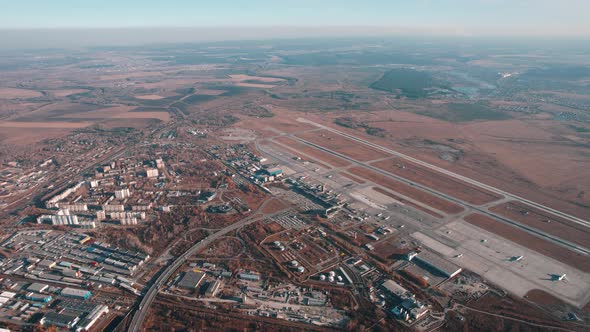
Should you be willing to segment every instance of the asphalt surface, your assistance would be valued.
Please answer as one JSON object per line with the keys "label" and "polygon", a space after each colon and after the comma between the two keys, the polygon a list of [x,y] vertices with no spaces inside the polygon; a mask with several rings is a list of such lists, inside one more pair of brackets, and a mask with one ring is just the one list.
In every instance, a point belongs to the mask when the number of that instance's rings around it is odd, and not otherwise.
{"label": "asphalt surface", "polygon": [[491,212],[486,209],[453,197],[446,194],[396,175],[382,170],[373,166],[366,162],[362,162],[332,150],[292,135],[287,135],[291,138],[301,143],[308,145],[317,149],[336,156],[355,164],[363,167],[379,174],[395,180],[412,186],[439,197],[458,204],[466,208],[480,213],[502,222],[506,223],[530,233],[548,240],[554,243],[565,247],[573,251],[587,255],[590,255],[590,250],[568,241],[519,223]]}
{"label": "asphalt surface", "polygon": [[396,151],[365,140],[338,130],[331,128],[303,118],[299,118],[297,121],[311,124],[315,126],[345,137],[349,139],[401,158],[454,178],[492,192],[533,206],[545,212],[554,214],[575,223],[590,227],[590,222],[566,213],[562,212],[541,204],[534,202],[522,197],[515,195],[494,187],[439,167],[401,153]]}

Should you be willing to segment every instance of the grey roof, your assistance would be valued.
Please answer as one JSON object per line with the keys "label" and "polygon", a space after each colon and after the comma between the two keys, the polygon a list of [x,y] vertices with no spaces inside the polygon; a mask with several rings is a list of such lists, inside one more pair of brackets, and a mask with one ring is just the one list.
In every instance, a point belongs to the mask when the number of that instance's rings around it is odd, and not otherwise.
{"label": "grey roof", "polygon": [[460,267],[434,254],[427,251],[423,251],[413,259],[431,267],[446,275],[448,277],[454,276],[461,271]]}
{"label": "grey roof", "polygon": [[177,284],[178,287],[185,288],[193,288],[197,287],[200,282],[201,282],[205,275],[205,274],[206,273],[202,272],[186,271],[180,280]]}

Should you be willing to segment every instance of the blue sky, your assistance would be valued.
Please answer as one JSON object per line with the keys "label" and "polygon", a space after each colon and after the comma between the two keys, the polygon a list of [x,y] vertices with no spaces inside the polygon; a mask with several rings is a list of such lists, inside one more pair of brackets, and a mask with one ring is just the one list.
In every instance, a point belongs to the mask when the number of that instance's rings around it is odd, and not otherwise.
{"label": "blue sky", "polygon": [[471,35],[503,35],[507,34],[538,35],[590,35],[590,0],[299,0],[295,1],[287,0],[163,0],[157,1],[141,0],[4,0],[0,10],[0,29],[59,28],[187,27],[200,27],[319,26],[385,26],[409,31],[416,30]]}

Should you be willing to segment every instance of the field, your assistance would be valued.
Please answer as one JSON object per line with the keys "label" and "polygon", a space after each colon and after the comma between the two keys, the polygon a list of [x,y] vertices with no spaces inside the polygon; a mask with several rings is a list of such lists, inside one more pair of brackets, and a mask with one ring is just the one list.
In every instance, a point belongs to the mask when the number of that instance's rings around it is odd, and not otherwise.
{"label": "field", "polygon": [[501,222],[492,219],[483,215],[477,214],[472,214],[464,218],[465,221],[473,225],[498,235],[506,239],[535,251],[576,268],[584,272],[590,273],[590,258],[581,254],[573,252],[561,246],[557,245]]}
{"label": "field", "polygon": [[482,189],[477,188],[461,181],[436,173],[422,166],[397,158],[390,159],[372,163],[372,165],[386,171],[397,175],[445,193],[454,197],[473,204],[480,205],[492,202],[502,198],[497,195]]}
{"label": "field", "polygon": [[47,122],[29,122],[7,121],[0,121],[0,127],[9,128],[38,128],[61,129],[73,129],[86,127],[92,124],[92,122],[83,122],[85,121],[77,122],[73,122],[69,121],[67,122],[63,121],[61,122],[57,121]]}
{"label": "field", "polygon": [[366,183],[367,182],[363,180],[350,174],[346,172],[341,172],[339,174],[357,183],[362,184]]}
{"label": "field", "polygon": [[303,154],[307,155],[315,159],[332,166],[328,168],[338,167],[342,167],[349,166],[350,163],[342,159],[309,146],[287,137],[279,137],[272,140],[274,141],[283,144]]}
{"label": "field", "polygon": [[39,91],[25,89],[11,88],[1,88],[0,86],[0,99],[6,99],[29,98],[33,98],[42,96],[42,93],[38,92]]}
{"label": "field", "polygon": [[309,131],[297,134],[296,136],[305,140],[337,152],[359,161],[369,161],[377,159],[389,157],[389,155],[366,146],[361,145],[346,138],[325,130],[320,130],[318,131]]}
{"label": "field", "polygon": [[427,90],[437,86],[431,75],[425,72],[409,69],[392,69],[383,75],[378,81],[375,82],[370,86],[374,89],[390,92],[399,92],[399,95],[409,98],[416,98],[425,97],[429,94]]}
{"label": "field", "polygon": [[418,112],[419,114],[450,122],[466,122],[480,120],[506,120],[512,118],[507,113],[495,110],[485,105],[474,103],[475,104],[465,103],[450,103],[443,106],[424,111]]}
{"label": "field", "polygon": [[490,208],[490,210],[499,214],[510,218],[539,230],[559,237],[583,246],[590,249],[590,231],[587,226],[578,225],[551,214],[540,211],[533,207],[517,202],[508,202]]}
{"label": "field", "polygon": [[409,197],[440,211],[451,214],[461,213],[464,209],[460,206],[445,200],[439,198],[415,188],[395,180],[386,177],[382,175],[360,167],[354,167],[348,170],[349,172],[359,177],[380,185],[403,195]]}
{"label": "field", "polygon": [[165,97],[158,95],[151,94],[149,95],[136,95],[135,98],[145,100],[157,100],[164,99]]}
{"label": "field", "polygon": [[390,192],[382,189],[378,187],[374,187],[373,190],[380,193],[388,196],[404,204],[412,207],[428,214],[432,216],[441,219],[444,217],[442,215],[422,206],[409,201]]}
{"label": "field", "polygon": [[52,93],[54,96],[59,97],[65,97],[76,94],[84,93],[90,91],[86,89],[60,89],[58,90],[49,90],[48,92]]}

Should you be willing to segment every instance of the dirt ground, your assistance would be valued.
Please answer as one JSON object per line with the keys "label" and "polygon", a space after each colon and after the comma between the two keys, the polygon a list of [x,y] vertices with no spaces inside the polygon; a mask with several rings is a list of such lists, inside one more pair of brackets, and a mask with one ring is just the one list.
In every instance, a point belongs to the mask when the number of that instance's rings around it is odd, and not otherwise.
{"label": "dirt ground", "polygon": [[437,218],[441,219],[444,217],[443,216],[435,212],[418,205],[408,201],[390,192],[380,189],[382,188],[374,187],[373,190],[390,197],[404,204],[412,207],[420,211],[425,212],[430,215]]}
{"label": "dirt ground", "polygon": [[520,230],[480,214],[472,214],[464,218],[466,222],[507,239],[513,242],[523,246],[564,263],[585,272],[590,272],[590,257],[585,256],[571,251],[561,246],[552,243]]}
{"label": "dirt ground", "polygon": [[[326,163],[335,167],[343,167],[351,165],[346,161],[342,159],[309,146],[306,145],[287,137],[279,137],[273,140],[286,145],[300,152],[310,156],[318,160]],[[304,159],[304,156],[300,156]],[[331,166],[327,168],[332,168]]]}
{"label": "dirt ground", "polygon": [[394,158],[373,163],[372,165],[388,172],[401,176],[405,178],[445,193],[449,195],[473,204],[480,205],[492,202],[502,198],[498,195],[475,187],[471,185],[430,170],[426,168],[398,158]]}
{"label": "dirt ground", "polygon": [[343,137],[343,136],[332,133],[324,130],[318,131],[310,131],[297,134],[296,136],[329,149],[330,149],[347,156],[360,161],[367,161],[389,157],[389,155]]}
{"label": "dirt ground", "polygon": [[584,226],[570,222],[552,214],[547,213],[525,204],[518,202],[512,201],[492,207],[490,210],[503,216],[511,218],[517,221],[545,232],[586,247],[590,249],[590,230]]}
{"label": "dirt ground", "polygon": [[28,98],[33,98],[42,96],[42,93],[38,92],[39,91],[25,89],[13,88],[0,88],[0,99],[5,99]]}
{"label": "dirt ground", "polygon": [[436,209],[451,214],[461,213],[464,209],[460,206],[427,193],[400,182],[388,178],[372,171],[359,167],[354,167],[348,170],[357,176],[371,181],[399,193],[412,198]]}
{"label": "dirt ground", "polygon": [[363,180],[345,172],[340,172],[339,175],[341,175],[357,183],[362,184],[366,183],[367,182]]}

